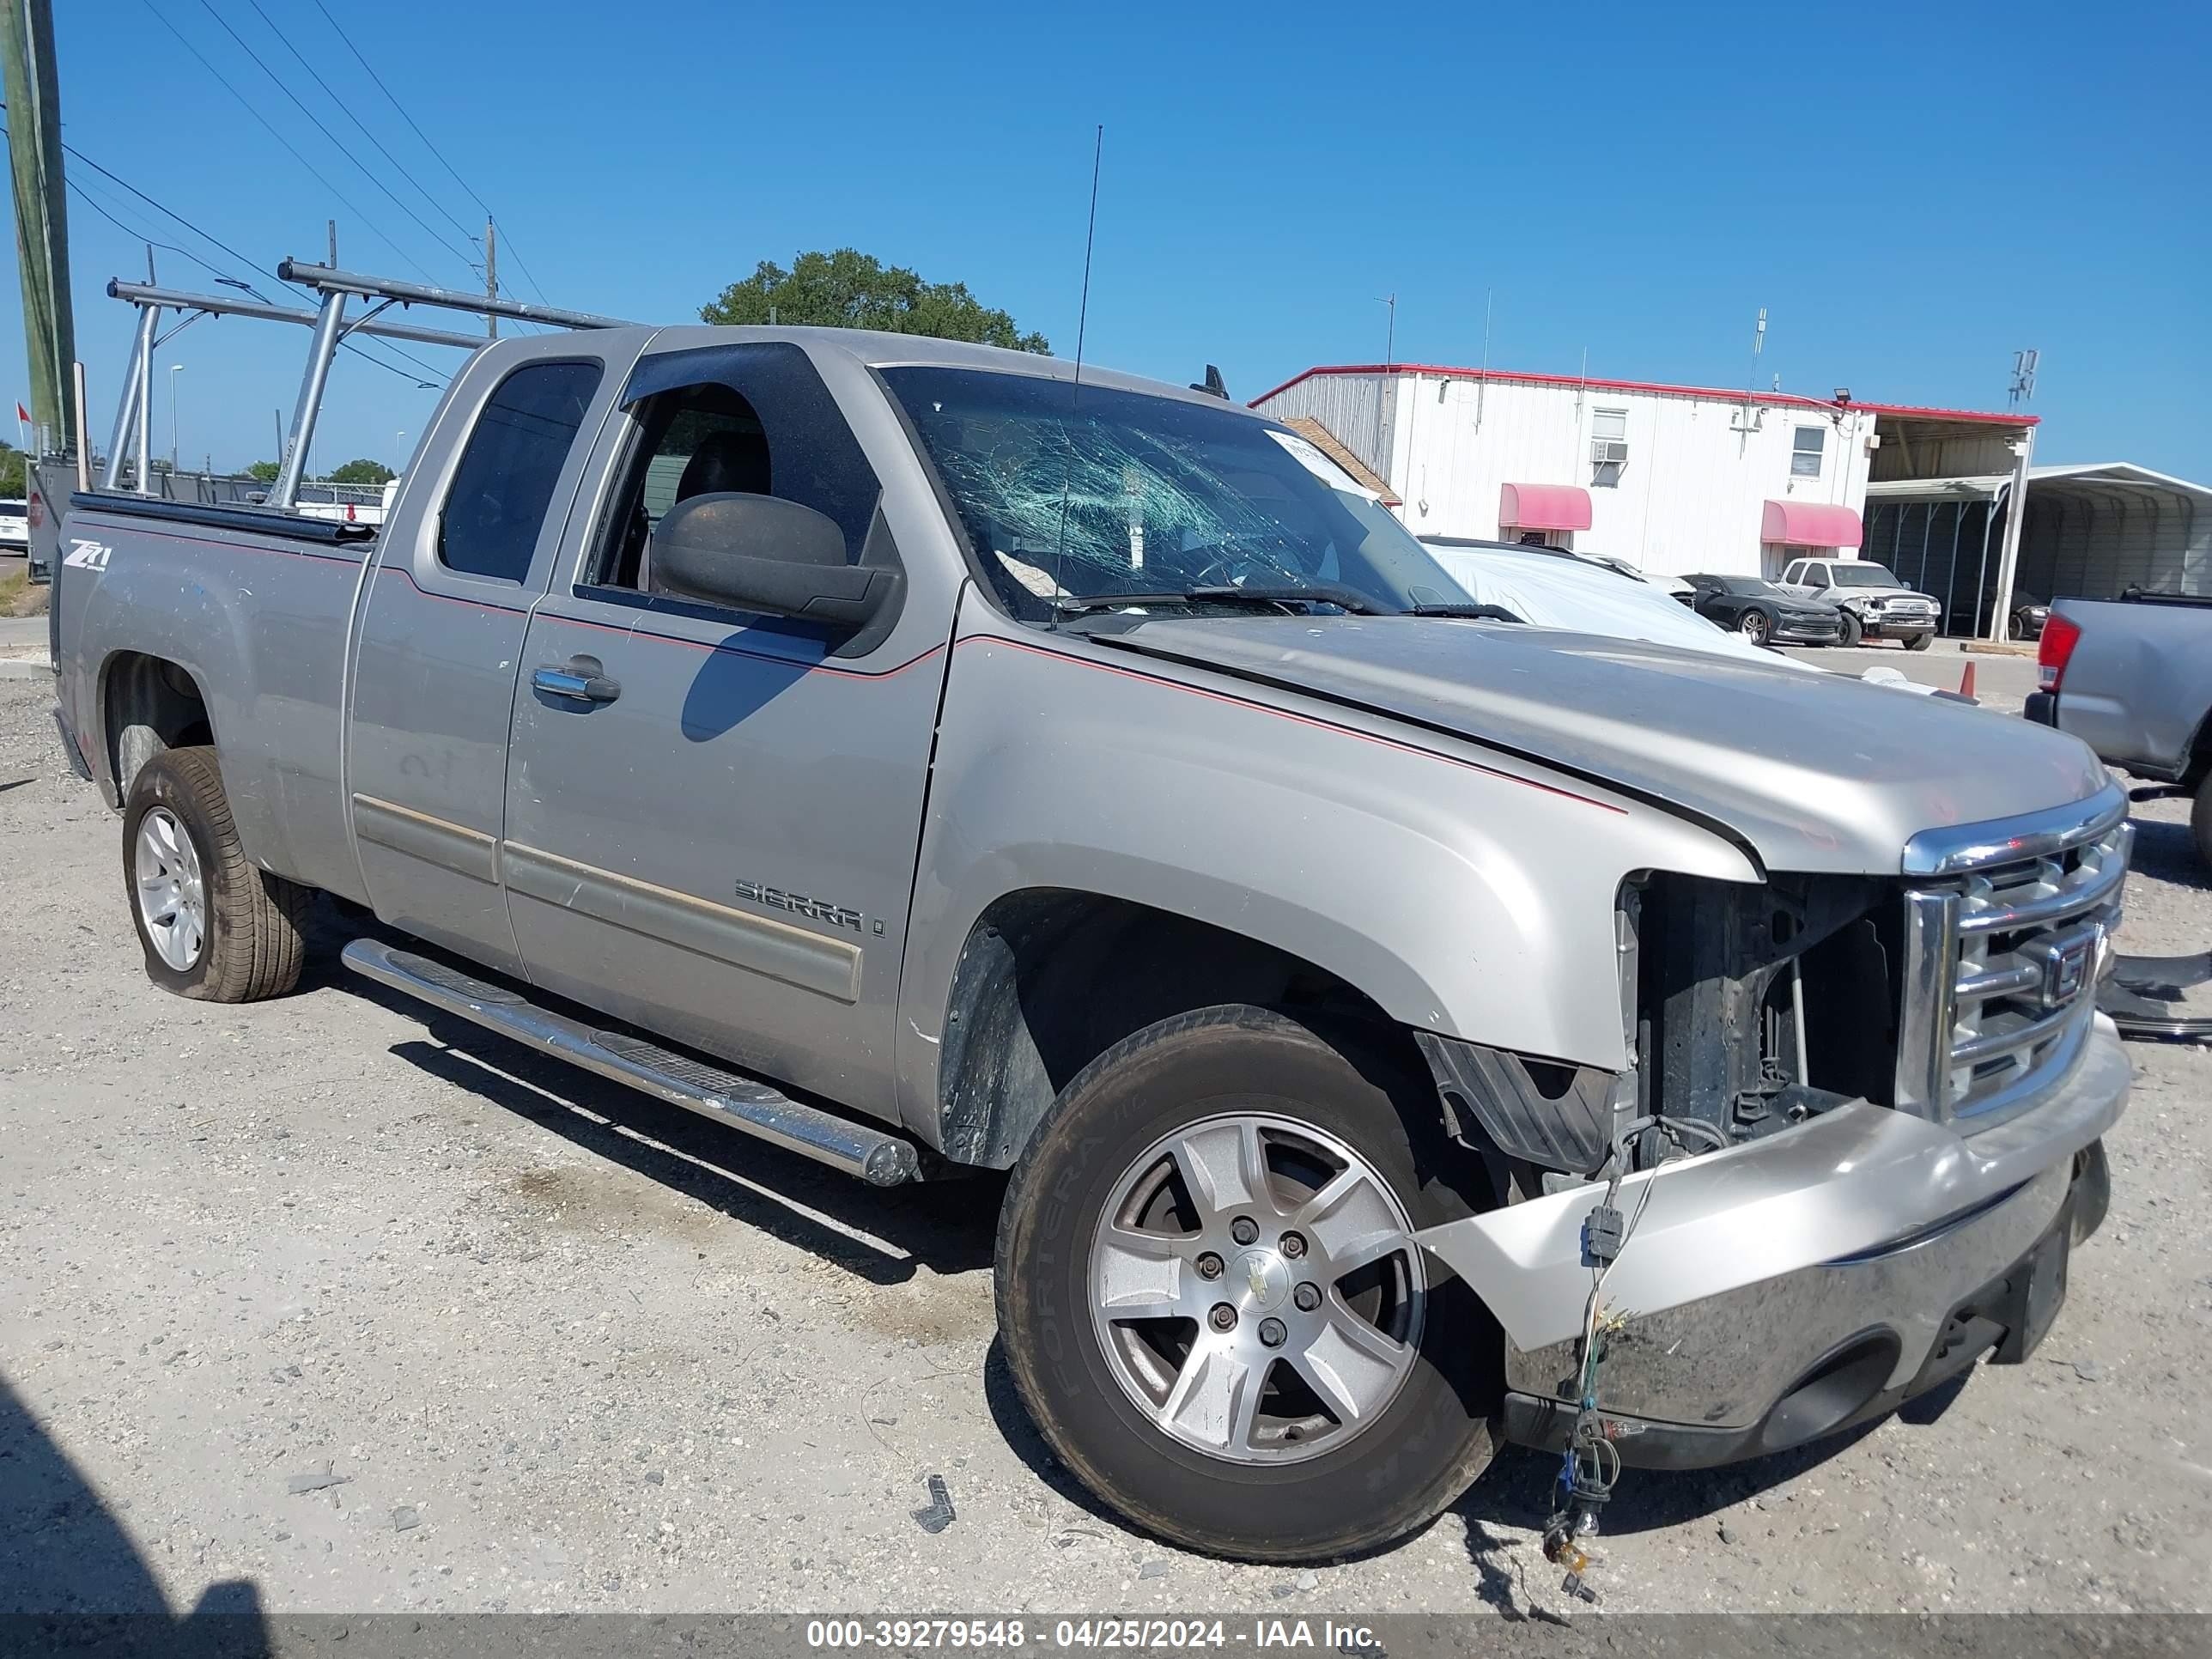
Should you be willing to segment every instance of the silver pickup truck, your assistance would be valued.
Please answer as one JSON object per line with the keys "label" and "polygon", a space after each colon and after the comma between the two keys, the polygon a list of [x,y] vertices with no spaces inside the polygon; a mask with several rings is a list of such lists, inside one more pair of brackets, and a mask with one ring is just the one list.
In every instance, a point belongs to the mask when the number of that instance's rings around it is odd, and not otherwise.
{"label": "silver pickup truck", "polygon": [[456,376],[380,528],[91,492],[64,525],[56,629],[61,715],[76,756],[121,814],[121,877],[154,980],[184,996],[246,1001],[294,985],[313,893],[367,907],[383,926],[344,947],[349,966],[413,998],[879,1184],[1006,1170],[997,1254],[998,1315],[1013,1379],[1054,1452],[1108,1504],[1175,1540],[1256,1559],[1316,1559],[1383,1543],[1433,1516],[1482,1473],[1501,1437],[1557,1449],[1591,1428],[1630,1465],[1710,1465],[1811,1441],[2042,1337],[2106,1197],[2100,1138],[2123,1110],[2129,1066],[2092,1000],[2130,850],[2124,798],[2079,741],[1966,705],[1483,616],[1384,509],[1294,432],[1217,398],[1024,355],[863,331],[672,327],[501,340]]}
{"label": "silver pickup truck", "polygon": [[2117,600],[2062,599],[2051,609],[2039,637],[2039,689],[2027,698],[2027,717],[2081,738],[2105,760],[2133,775],[2192,797],[2191,829],[2199,855],[2212,866],[2212,597],[2134,592]]}

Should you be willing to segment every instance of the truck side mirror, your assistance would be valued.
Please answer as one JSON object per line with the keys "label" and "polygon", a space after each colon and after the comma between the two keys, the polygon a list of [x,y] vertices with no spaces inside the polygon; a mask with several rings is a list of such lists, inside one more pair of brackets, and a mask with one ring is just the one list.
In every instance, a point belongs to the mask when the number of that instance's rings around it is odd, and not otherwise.
{"label": "truck side mirror", "polygon": [[652,532],[649,551],[652,592],[760,614],[792,617],[851,630],[866,625],[892,597],[901,580],[896,569],[848,564],[844,533],[830,517],[802,504],[771,496],[733,492],[696,495],[673,506]]}

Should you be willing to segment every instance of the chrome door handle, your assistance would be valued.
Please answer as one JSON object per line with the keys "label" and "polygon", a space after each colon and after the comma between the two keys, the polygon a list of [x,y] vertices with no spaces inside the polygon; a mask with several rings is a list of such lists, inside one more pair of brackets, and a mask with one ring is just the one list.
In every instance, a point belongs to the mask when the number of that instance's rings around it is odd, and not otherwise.
{"label": "chrome door handle", "polygon": [[533,689],[548,695],[584,703],[600,704],[611,702],[621,695],[618,683],[605,675],[601,663],[595,658],[578,655],[564,664],[541,665],[532,672]]}

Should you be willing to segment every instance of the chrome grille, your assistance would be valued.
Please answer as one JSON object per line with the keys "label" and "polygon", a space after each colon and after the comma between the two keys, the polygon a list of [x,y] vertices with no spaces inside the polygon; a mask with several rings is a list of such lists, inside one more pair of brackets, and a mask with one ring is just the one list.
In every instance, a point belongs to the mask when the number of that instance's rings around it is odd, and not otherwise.
{"label": "chrome grille", "polygon": [[1905,895],[1904,995],[1896,1091],[1896,1105],[1971,1133],[2013,1115],[2071,1069],[2094,1018],[2096,983],[2108,958],[2132,840],[2124,798],[2115,786],[2089,802],[2031,819],[1976,825],[1917,838],[1906,853],[1906,870],[1934,878],[1916,883]]}

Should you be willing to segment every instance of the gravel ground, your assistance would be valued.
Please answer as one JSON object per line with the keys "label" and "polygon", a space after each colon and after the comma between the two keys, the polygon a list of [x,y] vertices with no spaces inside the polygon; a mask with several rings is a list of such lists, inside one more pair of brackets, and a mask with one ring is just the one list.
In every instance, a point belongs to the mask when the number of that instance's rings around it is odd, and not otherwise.
{"label": "gravel ground", "polygon": [[[144,981],[119,888],[116,820],[65,769],[41,684],[0,683],[0,836],[8,1036],[0,1064],[0,1608],[188,1608],[204,1599],[276,1610],[945,1610],[1550,1614],[1562,1607],[1536,1546],[1552,1465],[1511,1452],[1439,1523],[1392,1552],[1309,1572],[1230,1565],[1162,1547],[1097,1512],[1054,1468],[1013,1401],[994,1344],[988,1271],[999,1184],[987,1179],[884,1196],[450,1021],[430,1024],[319,960],[301,994],[258,1007],[212,1007],[164,996]],[[2041,1353],[1842,1442],[1713,1474],[1632,1474],[1607,1516],[1600,1583],[1610,1610],[2206,1610],[2212,1513],[2212,1267],[2204,1224],[2212,1052],[2141,1046],[2135,1103],[2110,1143],[2116,1199],[2106,1229],[2075,1256],[2071,1299]],[[2188,852],[2179,802],[2145,806],[2124,945],[2138,952],[2197,950],[2212,940],[2212,886]],[[945,1479],[958,1519],[933,1536],[914,1521],[931,1473]]]}

